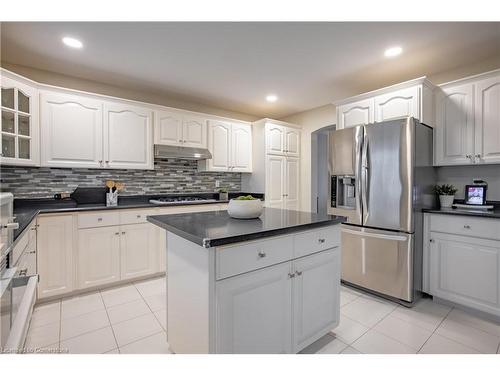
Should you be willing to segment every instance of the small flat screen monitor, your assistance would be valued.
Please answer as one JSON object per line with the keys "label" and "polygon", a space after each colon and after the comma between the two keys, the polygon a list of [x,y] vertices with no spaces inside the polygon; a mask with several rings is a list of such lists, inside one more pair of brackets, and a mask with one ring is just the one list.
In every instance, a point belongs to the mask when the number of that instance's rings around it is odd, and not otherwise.
{"label": "small flat screen monitor", "polygon": [[486,188],[488,187],[481,185],[466,185],[465,190],[465,202],[466,204],[475,205],[484,205],[486,202]]}

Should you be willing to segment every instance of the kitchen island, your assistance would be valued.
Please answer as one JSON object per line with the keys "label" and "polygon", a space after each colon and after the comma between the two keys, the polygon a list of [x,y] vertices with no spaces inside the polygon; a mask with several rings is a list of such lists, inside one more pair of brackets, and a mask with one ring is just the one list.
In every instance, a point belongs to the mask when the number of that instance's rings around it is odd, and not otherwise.
{"label": "kitchen island", "polygon": [[170,347],[175,353],[296,353],[320,338],[338,325],[340,309],[340,227],[343,217],[269,208],[265,208],[259,219],[241,220],[231,218],[226,211],[149,216],[147,220],[167,230],[167,334]]}

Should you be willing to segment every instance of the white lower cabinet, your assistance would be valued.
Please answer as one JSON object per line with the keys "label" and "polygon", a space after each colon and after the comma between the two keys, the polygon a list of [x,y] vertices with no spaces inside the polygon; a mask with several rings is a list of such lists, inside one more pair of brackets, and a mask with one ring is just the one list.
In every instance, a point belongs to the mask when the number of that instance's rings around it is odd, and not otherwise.
{"label": "white lower cabinet", "polygon": [[119,281],[120,279],[120,235],[119,228],[115,227],[103,227],[99,228],[94,228],[80,229],[78,232],[78,263],[77,267],[78,283],[78,287],[82,289]]}
{"label": "white lower cabinet", "polygon": [[73,281],[73,251],[74,247],[73,224],[73,215],[66,215],[39,217],[37,220],[38,227],[37,232],[37,271],[40,277],[38,287],[38,298],[45,298],[57,295],[71,292],[74,286]]}
{"label": "white lower cabinet", "polygon": [[158,233],[155,226],[149,223],[141,223],[143,224],[126,225],[121,227],[120,242],[120,256],[121,270],[120,272],[122,280],[149,275],[159,271],[159,254],[158,250],[165,252],[165,249],[158,249],[159,240]]}
{"label": "white lower cabinet", "polygon": [[311,344],[322,336],[326,330],[330,330],[332,326],[336,326],[339,322],[338,296],[340,295],[340,250],[332,249],[294,261],[293,296],[293,351],[297,352]]}
{"label": "white lower cabinet", "polygon": [[324,335],[339,324],[340,275],[340,248],[335,248],[301,258],[221,280],[216,282],[216,314],[217,340],[216,349],[217,353],[296,353]]}

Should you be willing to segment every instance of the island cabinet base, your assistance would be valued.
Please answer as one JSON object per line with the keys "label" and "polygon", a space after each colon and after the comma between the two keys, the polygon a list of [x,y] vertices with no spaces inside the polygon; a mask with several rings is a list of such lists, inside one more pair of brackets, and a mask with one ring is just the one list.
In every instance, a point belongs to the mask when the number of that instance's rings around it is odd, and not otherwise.
{"label": "island cabinet base", "polygon": [[[340,312],[340,236],[338,224],[315,230],[298,232],[289,235],[270,237],[261,240],[242,242],[221,247],[205,248],[167,231],[168,250],[167,255],[168,278],[167,305],[167,334],[170,347],[175,353],[297,353],[330,331],[338,325]],[[304,243],[304,238],[310,239],[311,243]]]}

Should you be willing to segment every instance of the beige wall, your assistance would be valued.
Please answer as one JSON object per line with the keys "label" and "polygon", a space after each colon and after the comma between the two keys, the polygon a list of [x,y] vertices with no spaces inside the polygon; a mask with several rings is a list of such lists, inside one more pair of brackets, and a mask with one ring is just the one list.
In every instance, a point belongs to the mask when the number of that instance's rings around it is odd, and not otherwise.
{"label": "beige wall", "polygon": [[126,88],[114,86],[98,82],[65,75],[29,67],[2,62],[0,65],[6,69],[41,83],[95,93],[160,105],[226,117],[247,121],[256,121],[258,117],[248,114],[240,113],[212,107],[184,100],[159,93],[136,90],[131,90]]}

